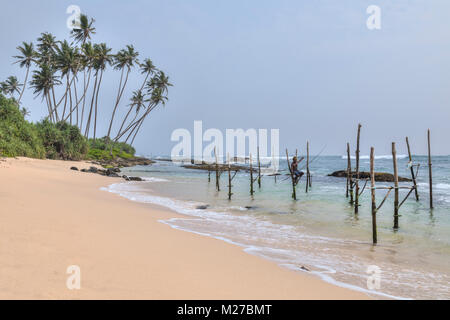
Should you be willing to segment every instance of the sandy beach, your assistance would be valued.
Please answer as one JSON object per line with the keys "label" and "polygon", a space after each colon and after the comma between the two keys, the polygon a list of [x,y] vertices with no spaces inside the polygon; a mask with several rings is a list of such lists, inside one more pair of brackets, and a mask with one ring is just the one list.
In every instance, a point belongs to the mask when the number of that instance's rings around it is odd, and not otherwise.
{"label": "sandy beach", "polygon": [[[157,221],[178,215],[161,207],[133,202],[100,189],[123,179],[105,177],[95,174],[69,170],[73,166],[88,168],[90,163],[20,158],[0,160],[0,200],[1,204],[0,225],[0,299],[368,299],[365,294],[329,284],[316,277],[282,268],[275,263],[243,252],[240,247],[218,240],[174,229]],[[81,270],[81,290],[69,290],[65,284],[69,275],[65,272],[70,265],[78,265]]]}

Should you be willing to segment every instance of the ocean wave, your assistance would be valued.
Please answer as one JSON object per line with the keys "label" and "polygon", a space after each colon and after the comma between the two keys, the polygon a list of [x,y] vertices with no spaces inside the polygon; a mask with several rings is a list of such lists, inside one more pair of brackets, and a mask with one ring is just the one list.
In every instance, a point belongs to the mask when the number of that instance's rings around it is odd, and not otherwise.
{"label": "ocean wave", "polygon": [[144,181],[151,182],[168,182],[169,180],[161,178],[151,177],[141,177]]}
{"label": "ocean wave", "polygon": [[[333,256],[316,250],[299,251],[298,249],[286,249],[276,248],[276,244],[280,242],[280,227],[283,227],[283,239],[289,239],[296,243],[301,243],[308,248],[313,248],[319,244],[326,247],[330,245],[344,247],[351,245],[361,245],[360,241],[340,239],[308,234],[298,231],[295,226],[285,225],[281,226],[263,219],[259,219],[246,215],[236,215],[222,211],[195,209],[199,205],[205,204],[193,201],[186,201],[154,195],[139,189],[138,184],[123,183],[114,184],[102,189],[119,195],[133,201],[164,206],[187,217],[166,219],[159,221],[177,229],[213,237],[243,247],[244,251],[274,260],[279,264],[295,269],[296,265],[314,266],[311,273],[330,283],[368,293],[396,299],[403,299],[403,297],[390,296],[386,293],[371,291],[355,285],[348,284],[328,275],[330,270],[337,271],[344,274],[353,270],[352,264],[359,264],[363,262],[354,260],[350,257],[343,262],[339,259],[335,260]],[[263,237],[265,244],[255,245],[254,241],[257,234]],[[235,210],[243,211],[244,207],[234,207]],[[228,232],[233,232],[237,237],[230,236]],[[249,225],[253,231],[248,233]]]}

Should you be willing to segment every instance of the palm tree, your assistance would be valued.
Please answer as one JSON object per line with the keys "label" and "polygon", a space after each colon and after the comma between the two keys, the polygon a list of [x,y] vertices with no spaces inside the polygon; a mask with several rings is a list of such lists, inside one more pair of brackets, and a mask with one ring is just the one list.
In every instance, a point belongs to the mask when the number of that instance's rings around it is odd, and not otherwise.
{"label": "palm tree", "polygon": [[[73,81],[76,79],[76,75],[80,66],[80,57],[79,53],[78,48],[72,47],[65,39],[56,50],[55,57],[55,67],[59,70],[61,74],[61,78],[66,77],[66,81],[65,102],[62,117],[63,121],[66,111],[67,100],[69,100],[70,108],[68,116],[70,119],[70,124],[72,124],[72,114],[74,109],[73,105],[72,96],[72,92],[71,88],[73,83],[76,92],[76,85]],[[77,104],[75,107],[76,109],[78,105],[77,100],[77,96],[75,96],[75,101]],[[72,80],[70,80],[70,76],[72,73]]]}
{"label": "palm tree", "polygon": [[52,108],[52,101],[50,97],[50,92],[55,84],[60,84],[60,82],[57,78],[54,71],[50,66],[46,64],[42,64],[38,70],[34,70],[33,73],[32,79],[30,83],[31,86],[34,90],[34,94],[37,96],[42,95],[42,99],[46,99],[49,115],[49,117],[53,122],[55,119],[53,116],[53,112],[55,112],[56,120],[58,122],[58,117],[57,110]]}
{"label": "palm tree", "polygon": [[9,76],[5,82],[4,81],[4,85],[3,90],[13,98],[14,94],[16,92],[20,94],[21,91],[19,89],[22,85],[20,84],[15,76]]}
{"label": "palm tree", "polygon": [[120,135],[124,125],[126,122],[130,114],[133,109],[134,108],[136,112],[135,116],[131,122],[132,124],[137,117],[139,113],[142,108],[145,108],[145,100],[146,102],[145,96],[142,92],[142,90],[136,90],[138,91],[134,91],[132,96],[130,100],[131,102],[129,105],[129,109],[124,119],[118,132],[118,135]]}
{"label": "palm tree", "polygon": [[37,47],[39,60],[38,58],[38,63],[41,64],[45,63],[50,67],[53,62],[56,48],[59,41],[56,41],[54,36],[52,34],[48,33],[41,33],[41,36],[37,39],[38,41]]}
{"label": "palm tree", "polygon": [[[79,26],[71,30],[71,35],[77,43],[81,43],[81,48],[84,54],[83,64],[83,103],[81,115],[80,130],[82,129],[86,96],[86,92],[89,86],[89,81],[91,68],[90,64],[92,60],[93,54],[93,49],[92,44],[89,43],[89,45],[85,47],[86,41],[91,39],[91,35],[96,33],[95,28],[93,25],[95,21],[92,17],[89,21],[88,15],[82,14],[80,16],[80,22]],[[77,125],[78,123],[78,107],[77,109]],[[86,77],[88,73],[88,79],[86,85]],[[86,66],[88,68],[86,71]],[[76,85],[75,90],[76,92]]]}
{"label": "palm tree", "polygon": [[23,87],[18,100],[18,104],[20,104],[21,99],[25,90],[28,78],[30,67],[32,62],[35,62],[36,54],[33,47],[33,43],[31,42],[29,43],[23,42],[23,46],[18,46],[17,48],[20,52],[21,55],[13,56],[18,60],[14,63],[19,63],[20,68],[26,67],[27,69]]}
{"label": "palm tree", "polygon": [[148,58],[147,57],[141,65],[140,63],[141,70],[141,74],[145,74],[146,75],[144,79],[143,83],[140,89],[141,90],[143,89],[147,80],[149,76],[154,74],[157,70],[157,69],[153,64],[152,60]]}
{"label": "palm tree", "polygon": [[91,106],[87,124],[86,123],[87,130],[85,135],[88,136],[89,132],[90,123],[93,109],[95,114],[94,123],[94,134],[93,138],[96,139],[96,129],[98,110],[98,96],[103,74],[105,69],[108,64],[110,65],[114,62],[112,56],[109,52],[113,49],[107,47],[105,43],[95,44],[94,49],[95,54],[94,55],[93,67],[95,71],[95,81],[93,94],[91,102]]}
{"label": "palm tree", "polygon": [[[91,42],[85,42],[81,47],[82,53],[80,57],[80,62],[84,71],[83,92],[83,96],[82,100],[83,102],[81,114],[81,119],[79,127],[82,131],[84,118],[85,102],[87,93],[91,77],[91,72],[93,67],[93,63],[95,56],[95,52],[93,46]],[[87,83],[86,80],[86,72],[87,74]],[[87,72],[86,70],[87,67]]]}
{"label": "palm tree", "polygon": [[[115,105],[113,110],[107,135],[108,138],[110,138],[111,131],[116,111],[125,88],[128,78],[130,72],[135,63],[139,63],[137,58],[139,54],[132,45],[127,45],[126,48],[119,51],[115,58],[115,63],[114,68],[117,70],[122,70],[121,75],[118,92]],[[126,77],[123,86],[122,85],[123,74],[126,66],[127,70]]]}
{"label": "palm tree", "polygon": [[136,130],[130,143],[130,145],[133,145],[135,139],[146,118],[150,112],[156,108],[159,105],[165,106],[167,100],[168,100],[167,96],[164,95],[164,91],[165,92],[163,88],[156,88],[152,93],[151,97],[149,100],[150,104],[147,110],[138,122],[138,123],[130,133],[126,139],[125,142],[126,143],[135,129],[137,129]]}
{"label": "palm tree", "polygon": [[95,21],[92,17],[89,22],[89,19],[87,15],[83,14],[80,15],[80,16],[80,25],[77,27],[72,29],[71,33],[71,37],[78,43],[82,42],[82,46],[85,42],[86,44],[87,39],[91,39],[91,35],[96,33],[95,28],[93,24]]}

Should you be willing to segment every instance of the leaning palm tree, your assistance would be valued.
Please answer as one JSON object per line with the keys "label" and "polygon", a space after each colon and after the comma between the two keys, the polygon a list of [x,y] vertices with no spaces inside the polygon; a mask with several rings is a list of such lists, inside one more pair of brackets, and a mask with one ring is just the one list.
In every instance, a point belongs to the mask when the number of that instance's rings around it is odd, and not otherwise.
{"label": "leaning palm tree", "polygon": [[71,37],[74,38],[75,42],[83,44],[89,39],[91,39],[91,35],[96,33],[95,28],[92,24],[96,21],[92,18],[89,20],[88,15],[82,14],[80,16],[80,24],[71,30]]}
{"label": "leaning palm tree", "polygon": [[[126,48],[119,51],[115,58],[115,63],[114,68],[117,70],[122,70],[121,75],[118,92],[115,104],[111,118],[109,127],[107,137],[110,138],[111,131],[117,109],[118,106],[126,85],[128,78],[130,72],[135,63],[139,63],[137,58],[139,54],[132,45],[127,45]],[[125,66],[127,69],[127,71],[124,83],[122,84],[123,77]]]}
{"label": "leaning palm tree", "polygon": [[36,54],[33,47],[33,43],[31,42],[29,43],[23,42],[23,46],[18,46],[17,48],[20,52],[21,55],[13,56],[18,60],[14,63],[19,63],[20,68],[26,67],[26,73],[24,82],[22,90],[18,99],[17,103],[20,104],[21,99],[25,90],[28,78],[30,67],[32,62],[35,62]]}
{"label": "leaning palm tree", "polygon": [[[135,139],[146,118],[150,112],[156,108],[159,105],[165,106],[167,100],[168,100],[167,96],[164,95],[164,90],[161,88],[156,88],[152,93],[151,97],[149,100],[150,103],[148,108],[144,114],[138,122],[138,124],[134,127],[135,131],[132,139],[129,145],[133,145]],[[126,144],[128,140],[133,133],[133,131],[131,131],[127,138],[126,138],[125,142]]]}
{"label": "leaning palm tree", "polygon": [[134,117],[131,121],[131,123],[133,123],[137,117],[141,109],[145,108],[145,103],[146,99],[145,98],[145,94],[143,94],[142,90],[136,90],[138,91],[134,91],[132,96],[130,100],[129,109],[124,119],[118,132],[119,136],[132,110],[135,109],[136,112]]}
{"label": "leaning palm tree", "polygon": [[54,71],[50,66],[46,64],[42,64],[38,70],[34,70],[33,73],[32,79],[30,82],[31,88],[33,88],[36,96],[42,95],[42,99],[46,98],[45,99],[47,104],[48,109],[49,117],[51,121],[59,121],[59,120],[56,108],[53,108],[52,101],[50,96],[50,92],[54,85],[60,84],[60,82],[57,78]]}
{"label": "leaning palm tree", "polygon": [[93,67],[95,71],[95,80],[94,89],[91,102],[91,106],[89,115],[86,126],[87,128],[85,135],[88,136],[89,132],[90,123],[92,118],[92,113],[94,110],[94,134],[93,138],[96,139],[96,129],[98,110],[98,96],[102,79],[102,77],[107,65],[111,65],[113,62],[112,54],[111,56],[110,52],[112,49],[107,47],[105,43],[104,43],[94,45],[95,57],[93,63]]}
{"label": "leaning palm tree", "polygon": [[[93,25],[95,21],[92,17],[89,21],[88,15],[82,14],[81,13],[79,26],[75,27],[71,32],[71,36],[77,43],[81,43],[81,47],[82,51],[85,56],[82,60],[83,74],[83,102],[81,114],[80,129],[82,129],[84,112],[86,97],[86,92],[89,86],[90,73],[91,69],[89,64],[92,60],[92,56],[93,48],[90,43],[86,48],[87,40],[91,40],[91,35],[96,33],[95,28]],[[78,122],[78,107],[77,109],[77,124]],[[87,76],[89,78],[86,80]],[[75,88],[76,91],[76,85]]]}
{"label": "leaning palm tree", "polygon": [[[82,54],[80,58],[80,61],[84,70],[84,75],[87,73],[87,83],[85,75],[84,77],[83,88],[83,101],[81,115],[81,119],[79,128],[82,130],[83,126],[85,106],[86,97],[91,77],[91,73],[93,68],[93,64],[95,56],[95,51],[93,46],[91,42],[86,42],[81,46]],[[86,70],[87,67],[87,71]]]}

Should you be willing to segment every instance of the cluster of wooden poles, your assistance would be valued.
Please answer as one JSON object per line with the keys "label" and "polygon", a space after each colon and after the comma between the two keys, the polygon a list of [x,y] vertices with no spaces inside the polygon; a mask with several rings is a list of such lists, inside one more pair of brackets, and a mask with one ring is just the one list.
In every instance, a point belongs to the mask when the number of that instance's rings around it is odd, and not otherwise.
{"label": "cluster of wooden poles", "polygon": [[[254,178],[253,160],[251,152],[249,158],[249,167],[250,189],[250,195],[253,196],[255,192],[254,183],[257,182],[260,189],[262,184],[261,164],[259,151],[259,147],[257,147],[257,176]],[[229,154],[227,154],[227,162],[228,182],[228,199],[231,200],[233,194],[232,191],[232,182],[236,175],[239,170],[234,170],[234,173],[232,175],[232,170],[230,158]],[[309,167],[310,162],[309,149],[309,142],[308,140],[306,148],[307,152],[306,157],[306,183],[305,192],[307,193],[310,188],[312,188],[312,178]],[[298,182],[292,169],[289,159],[288,151],[286,148],[287,162],[293,189],[292,196],[295,201],[297,199],[296,194],[296,187]],[[216,148],[214,148],[215,166],[215,174],[216,190],[220,192],[220,177],[222,173],[219,166],[218,157],[216,152]],[[272,175],[277,183],[277,175],[281,175],[278,173],[273,173]],[[211,182],[211,169],[208,172],[208,181]],[[305,158],[303,157],[297,162],[299,163]],[[298,148],[296,151],[296,158],[298,155]]]}
{"label": "cluster of wooden poles", "polygon": [[[413,186],[399,186],[396,144],[392,141],[392,152],[394,179],[394,185],[386,187],[375,187],[375,176],[374,165],[375,159],[373,146],[371,147],[370,156],[371,214],[372,212],[372,240],[375,245],[377,242],[377,228],[376,215],[385,202],[392,190],[394,190],[394,231],[399,229],[399,210],[414,190],[416,201],[419,201],[419,197],[417,185],[417,177],[420,164],[413,164],[411,151],[408,137],[406,137],[406,143],[408,152],[410,173]],[[354,213],[358,215],[359,207],[359,198],[363,192],[367,183],[367,178],[361,192],[360,189],[360,173],[359,169],[360,151],[360,140],[361,124],[358,125],[356,151],[355,154],[356,163],[355,172],[355,179],[353,180],[353,174],[351,166],[350,148],[350,144],[347,142],[347,179],[346,198],[350,197],[350,204],[354,206]],[[432,169],[430,139],[430,130],[428,130],[428,157],[430,208],[433,209],[432,180]],[[376,191],[381,189],[388,190],[383,199],[377,206],[376,201]],[[399,189],[406,189],[410,191],[401,202],[399,198]]]}
{"label": "cluster of wooden poles", "polygon": [[[370,154],[370,177],[372,224],[373,243],[377,244],[377,230],[376,215],[387,199],[392,190],[394,190],[394,230],[399,230],[399,209],[414,191],[416,200],[419,201],[419,197],[417,185],[417,177],[420,164],[413,164],[411,151],[408,137],[406,137],[406,143],[408,152],[410,173],[413,186],[399,186],[399,181],[397,159],[396,144],[392,141],[392,152],[394,179],[394,185],[386,187],[376,187],[374,165],[375,159],[373,146],[371,147]],[[366,188],[369,179],[365,179],[363,187],[360,186],[360,146],[361,124],[358,124],[355,156],[356,162],[354,171],[352,171],[350,144],[347,142],[347,166],[346,197],[350,199],[350,203],[354,208],[354,213],[358,215],[360,204],[359,199]],[[223,171],[228,171],[228,199],[232,200],[232,182],[238,171],[237,169],[232,170],[229,153],[227,156],[227,170],[220,170],[216,149],[214,149],[215,162],[216,190],[220,192],[220,177]],[[255,192],[254,185],[255,181],[261,189],[261,164],[258,146],[257,151],[257,176],[254,178],[253,158],[250,152],[249,160],[250,195],[253,196]],[[432,169],[430,139],[430,130],[428,130],[428,156],[430,208],[433,209],[432,173]],[[292,169],[289,157],[288,149],[286,149],[286,158],[292,184],[292,198],[297,201],[296,187],[298,183],[296,176]],[[309,142],[307,142],[306,149],[306,184],[305,193],[312,187],[312,179],[309,167],[310,162],[309,151]],[[388,190],[381,202],[377,206],[376,199],[376,190]],[[399,189],[405,189],[410,190],[404,199],[400,201],[399,194]],[[208,181],[210,181],[211,170],[208,171]],[[279,173],[274,173],[275,181]],[[299,162],[303,161],[304,157],[297,161]],[[296,158],[298,154],[298,150],[296,150]]]}

